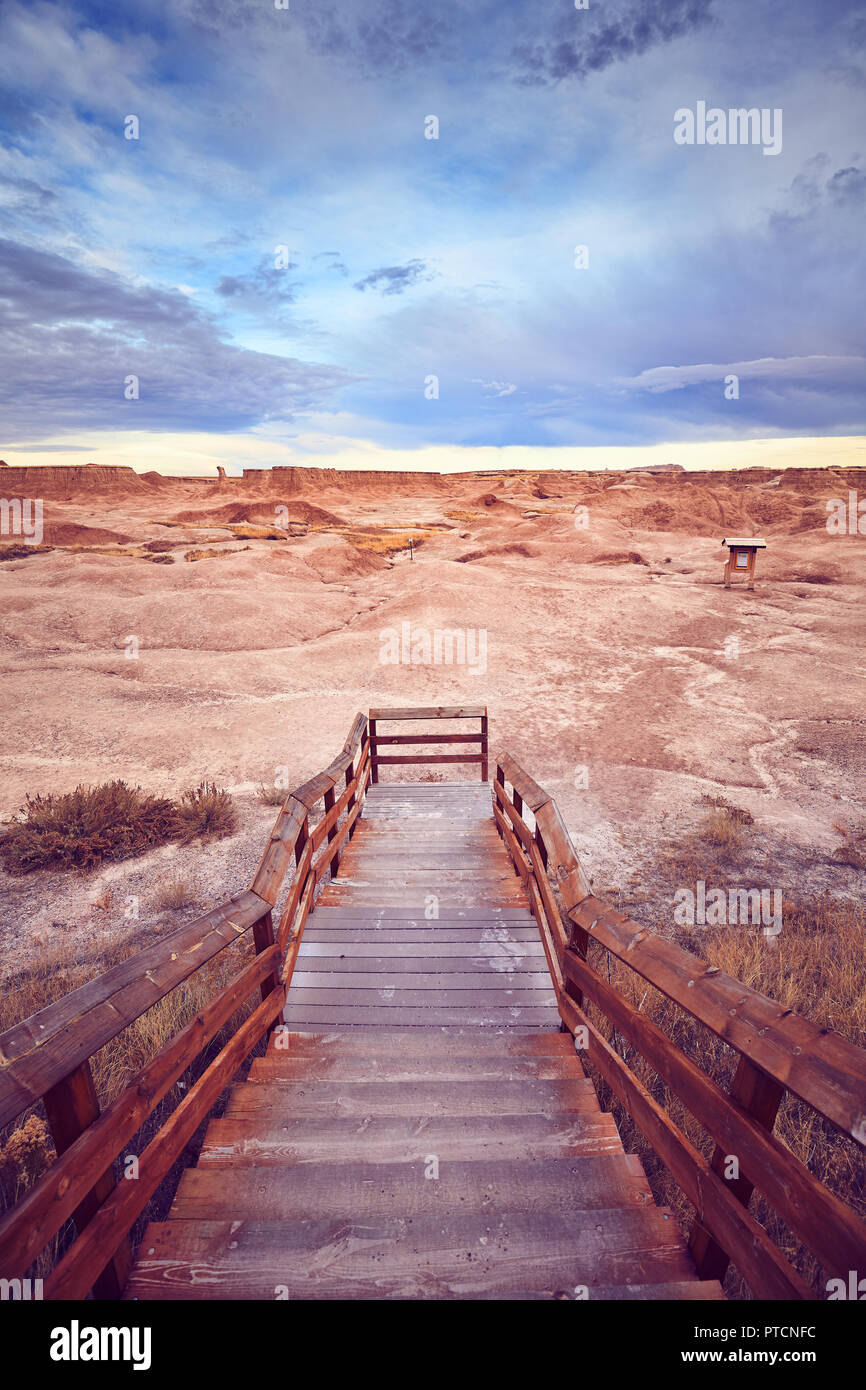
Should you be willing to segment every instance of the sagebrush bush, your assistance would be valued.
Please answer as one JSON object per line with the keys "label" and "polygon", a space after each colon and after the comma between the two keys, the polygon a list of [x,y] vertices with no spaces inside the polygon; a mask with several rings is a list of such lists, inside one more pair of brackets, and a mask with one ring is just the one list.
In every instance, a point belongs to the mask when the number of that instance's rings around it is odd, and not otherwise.
{"label": "sagebrush bush", "polygon": [[28,796],[18,818],[6,824],[0,833],[0,858],[7,873],[24,874],[46,867],[92,869],[106,860],[124,860],[156,846],[178,839],[187,842],[198,835],[207,839],[231,833],[235,825],[235,813],[230,794],[207,783],[183,794],[180,802],[151,795],[118,780],[92,787],[79,786],[69,793]]}

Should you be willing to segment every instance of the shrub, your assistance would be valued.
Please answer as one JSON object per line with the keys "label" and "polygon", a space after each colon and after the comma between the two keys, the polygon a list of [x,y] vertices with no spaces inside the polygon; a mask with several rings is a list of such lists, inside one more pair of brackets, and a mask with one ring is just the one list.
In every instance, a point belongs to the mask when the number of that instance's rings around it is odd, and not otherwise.
{"label": "shrub", "polygon": [[0,856],[7,871],[20,874],[47,867],[88,869],[106,860],[123,860],[173,838],[176,834],[176,807],[170,799],[154,797],[117,780],[94,787],[79,786],[71,793],[28,796],[19,814],[21,818],[8,824],[0,836]]}
{"label": "shrub", "polygon": [[183,794],[177,809],[180,836],[184,844],[197,836],[205,840],[223,837],[232,833],[236,826],[236,814],[230,794],[226,791],[217,788],[215,784],[204,782],[197,787]]}
{"label": "shrub", "polygon": [[122,860],[178,838],[185,843],[197,836],[211,838],[229,834],[235,827],[235,814],[230,795],[205,782],[195,790],[184,793],[179,803],[167,798],[155,797],[118,780],[94,787],[79,786],[71,793],[28,796],[17,820],[9,821],[0,834],[0,858],[7,873],[22,874],[47,867],[90,869],[107,860]]}

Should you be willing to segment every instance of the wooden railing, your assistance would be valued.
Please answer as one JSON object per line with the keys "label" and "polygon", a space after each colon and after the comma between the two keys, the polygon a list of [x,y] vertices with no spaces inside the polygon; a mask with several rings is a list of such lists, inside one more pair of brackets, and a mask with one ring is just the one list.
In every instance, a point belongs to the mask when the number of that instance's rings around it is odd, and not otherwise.
{"label": "wooden railing", "polygon": [[[848,1281],[849,1271],[866,1272],[866,1225],[773,1135],[777,1109],[787,1090],[861,1145],[866,1145],[866,1053],[828,1028],[820,1028],[633,921],[593,896],[555,802],[505,753],[498,758],[493,790],[495,822],[525,885],[543,941],[564,1026],[642,1132],[697,1212],[689,1241],[699,1278],[721,1279],[732,1260],[756,1296],[777,1299],[813,1298],[814,1293],[747,1209],[754,1188],[812,1253],[828,1276]],[[740,1054],[733,1081],[727,1093],[586,959],[592,940]],[[587,1014],[588,1005],[595,1006],[619,1034],[679,1099],[717,1146],[709,1162],[674,1123]],[[738,1158],[739,1177],[729,1180],[724,1175],[726,1155]]]}
{"label": "wooden railing", "polygon": [[[481,781],[488,782],[488,719],[486,706],[464,707],[402,708],[396,709],[370,709],[369,716],[372,768],[372,783],[378,783],[378,768],[384,765],[480,763]],[[393,734],[383,735],[377,730],[381,721],[417,721],[432,722],[440,719],[453,720],[480,720],[480,730],[476,733]],[[453,754],[417,753],[413,754],[381,755],[378,750],[382,746],[432,745],[461,744],[478,745],[479,752]]]}
{"label": "wooden railing", "polygon": [[[239,1067],[280,1017],[317,882],[329,869],[336,874],[342,850],[361,810],[371,769],[367,718],[358,713],[340,756],[323,772],[287,795],[249,889],[46,1007],[0,1036],[0,1127],[42,1100],[56,1146],[57,1161],[0,1220],[0,1278],[21,1278],[71,1217],[76,1235],[45,1282],[45,1296],[55,1298],[118,1297],[125,1284],[131,1258],[129,1234],[135,1222]],[[132,1079],[121,1095],[100,1112],[90,1062],[94,1053],[252,928],[253,954],[223,989]],[[114,1163],[156,1108],[239,1009],[258,990],[261,998],[137,1157],[137,1179],[115,1182]],[[272,915],[291,860],[295,870],[276,932]]]}

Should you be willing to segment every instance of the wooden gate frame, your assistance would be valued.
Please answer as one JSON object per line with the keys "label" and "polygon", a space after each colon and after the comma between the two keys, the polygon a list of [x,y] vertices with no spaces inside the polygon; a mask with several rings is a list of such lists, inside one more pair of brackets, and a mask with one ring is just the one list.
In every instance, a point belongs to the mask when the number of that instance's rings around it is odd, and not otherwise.
{"label": "wooden gate frame", "polygon": [[[369,710],[369,725],[371,749],[372,783],[377,784],[379,766],[390,765],[471,763],[480,764],[481,782],[488,782],[488,718],[486,705],[461,707],[401,708],[378,708]],[[430,721],[441,720],[480,720],[480,731],[476,733],[454,733],[383,735],[377,731],[380,721]],[[378,751],[381,746],[446,744],[479,744],[479,753],[451,754],[424,753],[405,755],[381,755]]]}

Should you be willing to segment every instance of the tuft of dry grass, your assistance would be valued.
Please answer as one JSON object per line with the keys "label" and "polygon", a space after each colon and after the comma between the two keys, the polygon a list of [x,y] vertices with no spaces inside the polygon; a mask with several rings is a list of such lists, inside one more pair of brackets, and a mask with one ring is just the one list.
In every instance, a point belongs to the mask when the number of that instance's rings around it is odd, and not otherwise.
{"label": "tuft of dry grass", "polygon": [[12,543],[0,546],[0,562],[25,558],[35,554],[50,552],[55,548],[51,545],[23,543]]}
{"label": "tuft of dry grass", "polygon": [[184,792],[177,806],[178,833],[184,844],[195,838],[206,840],[226,837],[236,829],[236,812],[230,794],[205,781],[194,789]]}
{"label": "tuft of dry grass", "polygon": [[152,796],[119,780],[92,787],[79,786],[71,793],[28,796],[16,820],[7,823],[0,833],[0,858],[7,873],[24,874],[43,868],[91,869],[103,862],[128,859],[156,846],[178,839],[185,843],[197,836],[208,839],[232,833],[235,826],[235,813],[229,793],[207,783],[183,794],[179,802]]}
{"label": "tuft of dry grass", "polygon": [[180,910],[193,904],[197,898],[195,887],[189,880],[179,874],[173,878],[165,880],[157,887],[153,897],[153,904],[157,912],[172,911]]}
{"label": "tuft of dry grass", "polygon": [[286,530],[271,526],[248,523],[239,523],[235,524],[227,524],[226,529],[239,539],[263,539],[284,541],[288,538]]}
{"label": "tuft of dry grass", "polygon": [[209,558],[222,558],[249,550],[250,546],[243,546],[229,549],[201,548],[192,549],[186,552],[184,557],[187,562],[194,562]]}
{"label": "tuft of dry grass", "polygon": [[455,521],[470,522],[476,522],[482,519],[482,513],[475,511],[466,509],[454,508],[446,511],[445,516],[450,519]]}
{"label": "tuft of dry grass", "polygon": [[287,794],[286,790],[278,787],[273,784],[258,783],[257,794],[258,798],[263,804],[271,806],[282,806]]}

